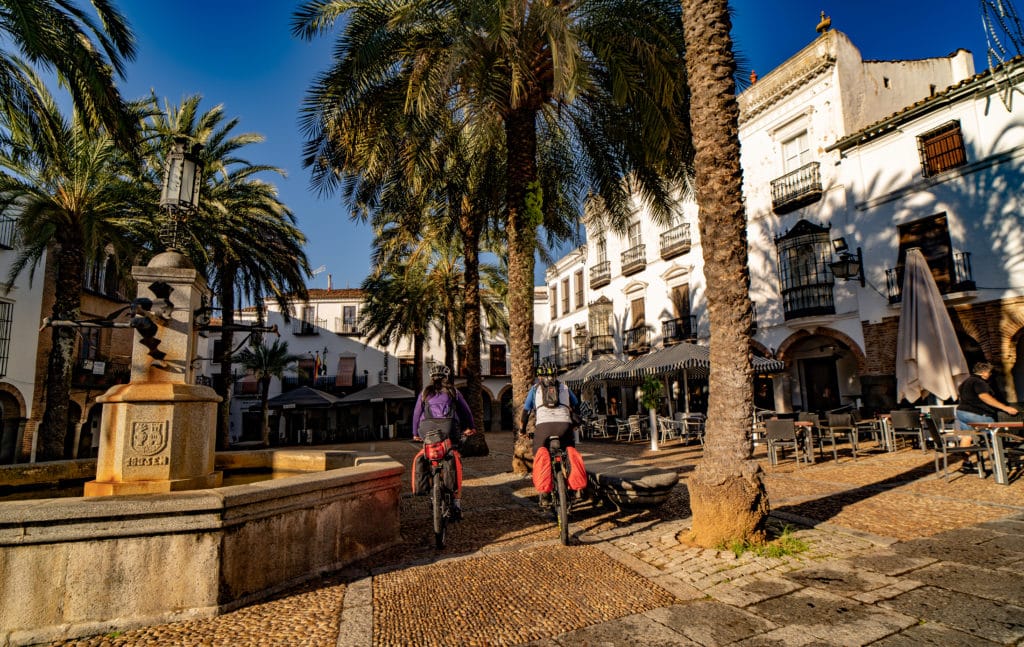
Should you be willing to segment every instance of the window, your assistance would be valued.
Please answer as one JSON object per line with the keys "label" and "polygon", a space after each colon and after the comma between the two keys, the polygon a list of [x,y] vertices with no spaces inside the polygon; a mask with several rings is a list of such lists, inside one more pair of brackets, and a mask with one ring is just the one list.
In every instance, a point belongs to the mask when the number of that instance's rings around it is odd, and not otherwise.
{"label": "window", "polygon": [[564,315],[570,312],[570,291],[569,281],[568,277],[561,280],[562,297],[562,311]]}
{"label": "window", "polygon": [[645,307],[644,298],[642,297],[637,299],[633,299],[630,303],[631,317],[631,327],[634,328],[645,325]]}
{"label": "window", "polygon": [[16,223],[15,219],[7,216],[0,217],[0,248],[9,249],[13,249],[16,230]]}
{"label": "window", "polygon": [[632,248],[636,247],[642,244],[641,224],[638,221],[629,225],[628,229],[629,247]]}
{"label": "window", "polygon": [[946,294],[954,290],[954,286],[969,281],[971,277],[958,272],[954,260],[954,254],[948,227],[948,220],[945,212],[920,219],[898,226],[899,248],[897,263],[895,270],[895,287],[902,289],[903,271],[907,250],[915,247],[920,249],[932,273],[940,293]]}
{"label": "window", "polygon": [[584,295],[583,272],[582,270],[578,270],[574,276],[575,309],[582,309],[584,305]]}
{"label": "window", "polygon": [[100,359],[101,335],[101,329],[97,328],[81,328],[79,331],[81,339],[79,349],[79,363],[82,364],[82,361]]}
{"label": "window", "polygon": [[13,309],[13,303],[5,301],[0,301],[0,377],[6,376],[7,365],[9,356],[12,327]]}
{"label": "window", "polygon": [[505,345],[499,344],[492,344],[490,347],[490,374],[499,376],[502,375],[507,375],[506,353],[506,349]]}
{"label": "window", "polygon": [[601,296],[596,301],[591,303],[588,309],[588,314],[591,349],[593,353],[597,354],[614,352],[615,348],[611,325],[613,310],[613,304],[607,297]]}
{"label": "window", "polygon": [[782,142],[782,148],[784,169],[787,173],[794,171],[799,168],[812,161],[809,141],[809,137],[807,131],[803,131],[793,137]]}
{"label": "window", "polygon": [[347,305],[342,308],[343,313],[342,318],[342,328],[341,332],[348,333],[354,333],[358,331],[357,324],[357,308],[353,305]]}
{"label": "window", "polygon": [[816,225],[802,219],[786,234],[776,239],[784,314],[786,320],[799,317],[834,314],[833,290],[834,278],[828,265],[833,258],[828,228]]}
{"label": "window", "polygon": [[550,295],[549,297],[550,301],[550,316],[552,320],[557,318],[558,314],[557,305],[557,285],[553,285],[549,287]]}
{"label": "window", "polygon": [[683,284],[672,288],[671,295],[672,304],[674,312],[676,318],[688,319],[690,315],[690,307],[689,284]]}
{"label": "window", "polygon": [[607,250],[607,246],[606,239],[602,237],[598,239],[597,244],[597,263],[603,263],[608,261]]}
{"label": "window", "polygon": [[959,120],[948,123],[918,137],[918,143],[924,177],[930,177],[948,170],[964,165],[967,161],[964,143]]}

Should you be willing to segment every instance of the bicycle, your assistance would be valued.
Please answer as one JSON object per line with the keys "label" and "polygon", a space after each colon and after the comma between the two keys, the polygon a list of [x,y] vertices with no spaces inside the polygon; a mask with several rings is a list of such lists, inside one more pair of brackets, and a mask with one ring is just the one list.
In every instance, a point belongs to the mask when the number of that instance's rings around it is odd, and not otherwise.
{"label": "bicycle", "polygon": [[568,452],[561,445],[560,436],[554,435],[549,437],[546,445],[549,453],[555,497],[556,512],[561,542],[564,546],[569,544],[569,509],[568,478],[571,467]]}
{"label": "bicycle", "polygon": [[423,439],[423,452],[430,466],[431,500],[435,546],[438,550],[445,547],[447,527],[453,518],[453,504],[455,476],[451,440],[437,433],[428,433]]}

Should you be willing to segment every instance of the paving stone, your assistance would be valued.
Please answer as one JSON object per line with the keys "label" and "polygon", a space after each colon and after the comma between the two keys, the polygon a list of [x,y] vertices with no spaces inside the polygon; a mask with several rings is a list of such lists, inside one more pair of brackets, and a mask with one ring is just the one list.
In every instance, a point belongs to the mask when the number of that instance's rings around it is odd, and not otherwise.
{"label": "paving stone", "polygon": [[914,578],[926,584],[958,591],[972,595],[1010,603],[1019,606],[1024,606],[1024,574],[980,568],[954,563],[939,563],[914,572]]}
{"label": "paving stone", "polygon": [[969,527],[965,528],[959,528],[934,534],[930,537],[935,540],[960,544],[980,544],[1005,534],[994,529],[975,527]]}
{"label": "paving stone", "polygon": [[848,596],[894,585],[899,580],[895,578],[852,566],[848,563],[833,561],[825,564],[813,566],[785,574],[785,577],[803,586],[812,587],[827,590],[835,594]]}
{"label": "paving stone", "polygon": [[834,647],[834,643],[826,641],[806,632],[802,628],[792,627],[782,627],[775,630],[746,639],[734,644],[743,647]]}
{"label": "paving stone", "polygon": [[893,576],[901,575],[936,562],[936,558],[926,557],[917,557],[900,554],[890,550],[869,553],[845,560],[852,565],[886,575]]}
{"label": "paving stone", "polygon": [[923,586],[923,583],[915,580],[905,579],[898,579],[894,584],[879,589],[850,595],[853,599],[866,604],[874,604],[882,600],[889,599],[901,594],[919,587]]}
{"label": "paving stone", "polygon": [[692,603],[659,608],[646,612],[647,616],[685,636],[696,644],[707,645],[724,645],[775,629],[777,625],[771,621],[726,604],[715,602],[696,601]]}
{"label": "paving stone", "polygon": [[555,642],[563,647],[613,647],[626,646],[649,647],[684,647],[700,645],[668,627],[643,614],[638,614],[591,626],[556,637]]}
{"label": "paving stone", "polygon": [[1024,535],[1024,521],[1007,518],[980,523],[977,527],[995,530],[1001,533],[1012,535]]}
{"label": "paving stone", "polygon": [[765,574],[760,576],[717,585],[706,590],[706,593],[721,602],[740,607],[746,607],[771,598],[780,596],[801,588],[799,584],[782,577]]}
{"label": "paving stone", "polygon": [[1000,552],[1009,551],[1017,553],[1024,559],[1024,524],[1018,524],[1020,527],[1019,534],[1000,534],[992,539],[983,543],[980,547],[984,550],[994,549]]}
{"label": "paving stone", "polygon": [[897,543],[892,548],[896,553],[917,557],[929,557],[937,560],[955,562],[984,567],[1019,561],[1024,555],[1019,552],[994,546],[987,546],[983,549],[974,544],[938,540],[931,538],[926,538]]}
{"label": "paving stone", "polygon": [[796,627],[821,639],[837,645],[862,645],[882,638],[916,623],[916,619],[904,614],[861,603],[820,589],[806,588],[748,607],[748,611],[764,617],[780,625]]}
{"label": "paving stone", "polygon": [[985,599],[956,591],[927,586],[879,603],[879,605],[930,622],[941,623],[972,635],[1003,644],[1011,644],[1024,639],[1024,608],[1009,604]]}
{"label": "paving stone", "polygon": [[997,644],[979,637],[965,633],[938,623],[927,623],[913,626],[897,634],[893,635],[871,644],[872,647],[921,647],[925,646],[946,647],[978,647],[993,646]]}

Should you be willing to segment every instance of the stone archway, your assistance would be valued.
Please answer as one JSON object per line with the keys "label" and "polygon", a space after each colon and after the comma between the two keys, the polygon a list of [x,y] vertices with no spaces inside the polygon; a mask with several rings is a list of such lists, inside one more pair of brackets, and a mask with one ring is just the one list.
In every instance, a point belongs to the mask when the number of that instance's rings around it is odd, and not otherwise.
{"label": "stone archway", "polygon": [[8,384],[0,384],[0,464],[9,464],[17,462],[19,449],[21,433],[24,427],[25,413],[24,401],[19,391]]}
{"label": "stone archway", "polygon": [[498,398],[500,408],[499,421],[500,426],[499,429],[505,431],[510,431],[515,429],[514,423],[513,394],[513,390],[511,385],[506,385],[500,392]]}

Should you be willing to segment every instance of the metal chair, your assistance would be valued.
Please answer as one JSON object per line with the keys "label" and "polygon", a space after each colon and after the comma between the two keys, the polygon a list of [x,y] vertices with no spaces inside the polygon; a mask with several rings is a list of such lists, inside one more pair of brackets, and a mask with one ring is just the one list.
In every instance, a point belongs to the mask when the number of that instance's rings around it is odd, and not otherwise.
{"label": "metal chair", "polygon": [[676,422],[671,418],[659,416],[657,419],[660,436],[659,442],[665,442],[677,438],[680,434]]}
{"label": "metal chair", "polygon": [[692,435],[697,437],[702,447],[704,446],[704,437],[706,417],[700,413],[692,413],[688,414],[684,414],[683,421],[683,427],[688,439]]}
{"label": "metal chair", "polygon": [[630,440],[630,428],[629,424],[627,420],[621,420],[615,419],[616,431],[615,441],[620,441],[624,435]]}
{"label": "metal chair", "polygon": [[922,451],[926,451],[924,436],[924,430],[921,424],[921,418],[920,413],[916,410],[894,410],[890,413],[891,423],[891,427],[890,432],[894,441],[899,436],[916,438]]}
{"label": "metal chair", "polygon": [[821,433],[819,437],[822,445],[827,437],[832,442],[834,460],[838,460],[836,441],[836,435],[845,435],[850,444],[853,459],[856,460],[858,446],[857,429],[853,422],[851,413],[827,413],[828,421],[828,426],[821,428]]}
{"label": "metal chair", "polygon": [[778,449],[793,448],[797,465],[800,463],[800,441],[797,436],[794,420],[766,420],[765,425],[765,435],[770,463],[773,467],[778,464]]}
{"label": "metal chair", "polygon": [[[991,455],[992,450],[990,446],[988,434],[983,432],[958,431],[945,433],[941,431],[934,417],[925,418],[923,425],[926,429],[934,445],[934,456],[936,473],[939,471],[939,459],[941,455],[944,477],[949,481],[948,462],[949,454],[956,454],[977,455],[977,470],[979,478],[985,478],[984,458],[985,454]],[[969,436],[973,439],[970,445],[964,446],[960,444],[962,436]]]}

